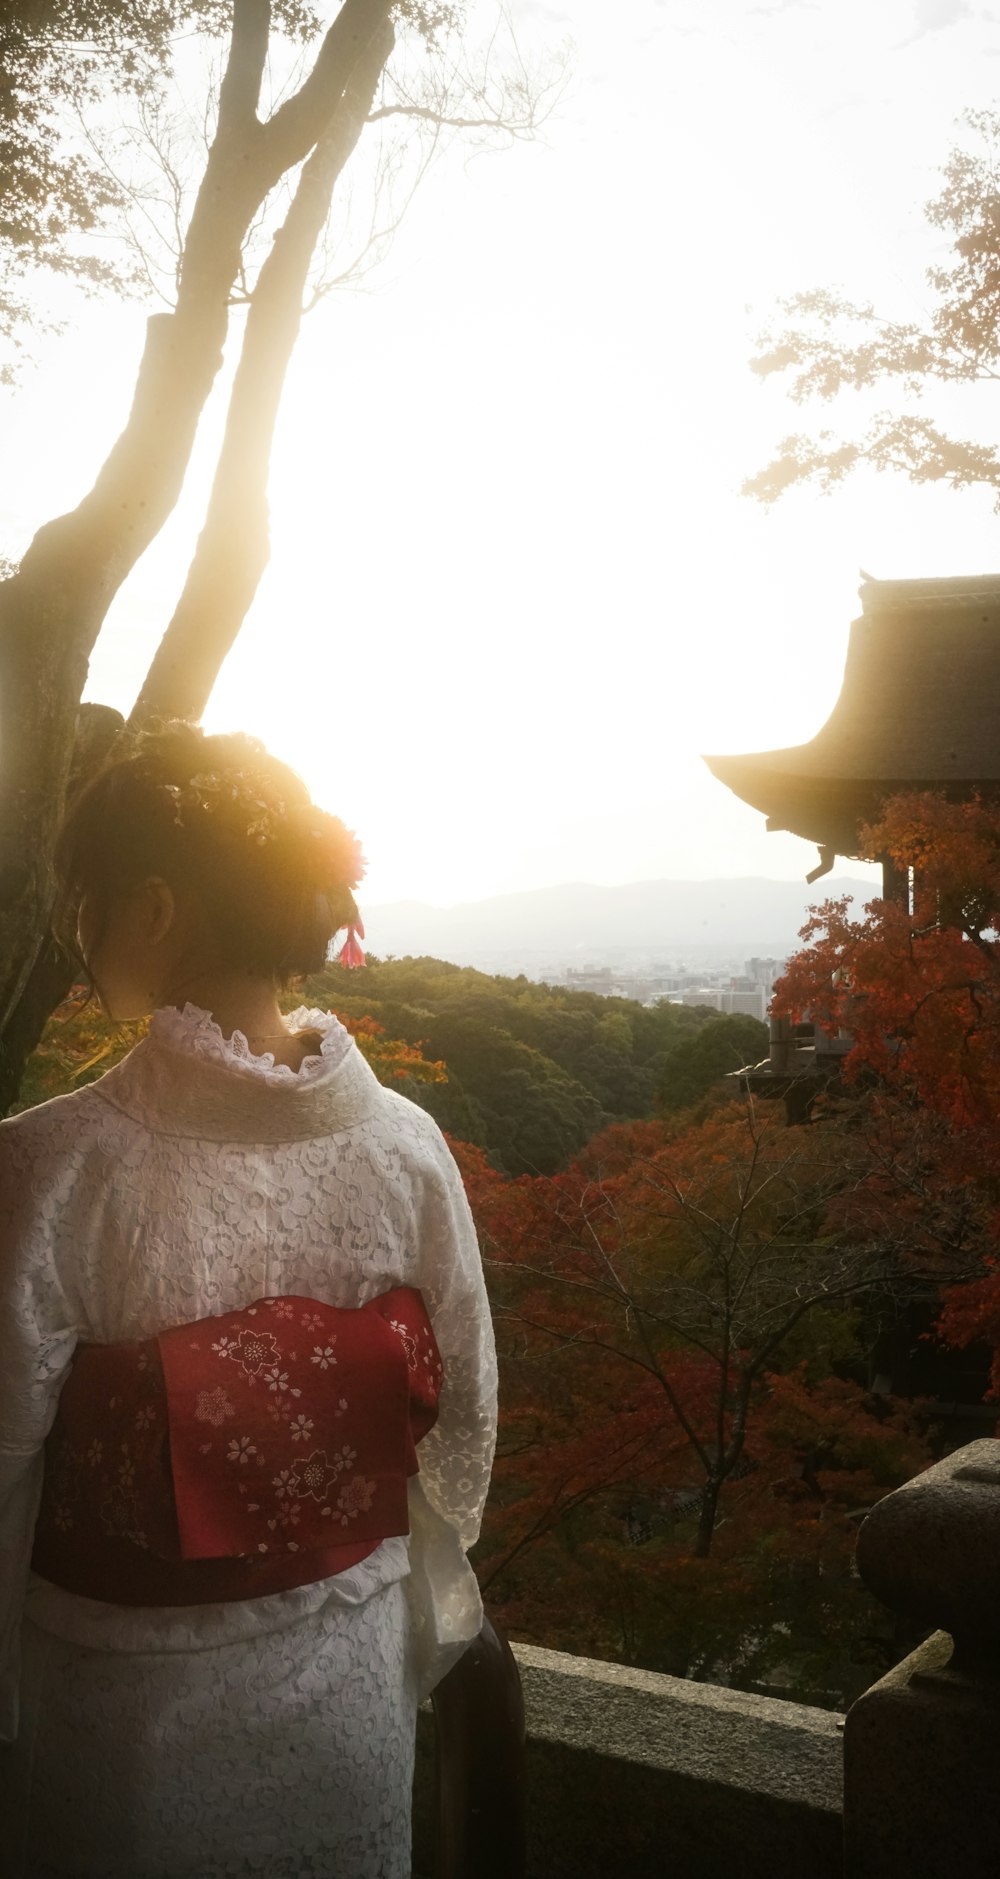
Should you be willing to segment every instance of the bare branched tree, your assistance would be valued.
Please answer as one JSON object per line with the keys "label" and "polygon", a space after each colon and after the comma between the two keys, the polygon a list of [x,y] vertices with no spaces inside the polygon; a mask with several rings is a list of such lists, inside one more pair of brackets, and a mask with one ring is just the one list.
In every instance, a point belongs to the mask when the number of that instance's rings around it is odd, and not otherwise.
{"label": "bare branched tree", "polygon": [[[304,310],[310,311],[335,290],[356,286],[383,261],[433,162],[457,136],[471,152],[495,151],[515,142],[536,139],[564,92],[570,58],[566,47],[548,54],[544,69],[529,66],[507,10],[502,9],[484,46],[474,46],[466,35],[454,35],[429,57],[426,42],[398,41],[366,123],[380,128],[366,138],[366,170],[347,173],[312,252]],[[136,279],[150,296],[171,309],[176,301],[187,223],[213,136],[223,69],[207,47],[199,100],[192,102],[190,80],[177,77],[169,90],[140,98],[127,118],[97,125],[90,114],[79,114],[78,129],[93,164],[119,203],[120,233]],[[254,281],[294,194],[295,176],[289,173],[279,181],[250,223],[229,304],[249,306]],[[298,41],[288,39],[272,48],[262,88],[272,114],[303,80],[308,61]]]}

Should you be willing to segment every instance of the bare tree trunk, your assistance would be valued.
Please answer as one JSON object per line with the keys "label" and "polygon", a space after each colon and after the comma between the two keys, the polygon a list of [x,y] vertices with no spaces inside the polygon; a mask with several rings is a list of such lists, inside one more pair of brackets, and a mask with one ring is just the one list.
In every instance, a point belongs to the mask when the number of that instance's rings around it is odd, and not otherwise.
{"label": "bare tree trunk", "polygon": [[337,110],[303,170],[289,212],[254,289],[230,401],[227,424],[205,522],[178,606],[151,664],[130,719],[136,725],[155,715],[199,719],[255,595],[269,557],[267,483],[274,431],[289,362],[301,323],[303,293],[316,244],[328,217],[334,186],[359,141],[394,40],[393,28],[386,18],[372,37]]}
{"label": "bare tree trunk", "polygon": [[[447,90],[433,106],[402,101],[371,111],[374,92],[393,43],[392,17],[400,0],[343,0],[304,84],[263,123],[257,113],[271,24],[270,0],[232,0],[233,26],[216,133],[184,242],[175,312],[151,318],[128,422],[89,493],[75,510],[40,528],[15,576],[0,585],[0,1114],[16,1096],[23,1063],[69,976],[51,940],[52,855],[74,758],[77,719],[89,658],[112,599],[173,508],[183,484],[200,416],[218,371],[245,237],[275,182],[302,163],[305,167],[289,213],[255,289],[208,514],[183,593],[132,714],[135,723],[154,713],[199,716],[254,596],[267,558],[267,466],[280,397],[300,320],[304,281],[333,188],[369,117],[413,116],[460,128],[502,128],[502,115],[450,112]],[[528,107],[521,131],[534,127],[533,106]]]}
{"label": "bare tree trunk", "polygon": [[[715,1468],[708,1478],[702,1491],[700,1514],[694,1549],[695,1557],[709,1557],[713,1541],[718,1514],[718,1505],[722,1488],[739,1464],[744,1452],[751,1385],[751,1379],[742,1371],[733,1413],[729,1440],[724,1449],[720,1447]],[[726,1388],[726,1371],[723,1370],[720,1403],[720,1431],[722,1426]]]}
{"label": "bare tree trunk", "polygon": [[701,1501],[698,1526],[693,1550],[695,1557],[707,1558],[711,1550],[715,1530],[719,1497],[722,1484],[720,1480],[713,1478],[707,1480],[701,1492]]}
{"label": "bare tree trunk", "polygon": [[53,889],[51,859],[73,759],[76,716],[94,643],[114,595],[177,503],[198,423],[221,361],[230,297],[245,235],[256,212],[281,174],[305,159],[331,121],[359,62],[391,11],[390,0],[345,0],[303,87],[264,125],[256,115],[271,22],[269,0],[234,0],[232,40],[221,94],[218,126],[187,233],[176,310],[151,318],[129,419],[91,490],[75,510],[42,526],[16,574],[0,586],[0,1058],[7,1065],[6,1084],[19,1075],[14,1037],[30,1036],[35,1020],[16,1011],[48,935]]}
{"label": "bare tree trunk", "polygon": [[[26,1060],[37,1045],[49,1015],[66,996],[74,979],[75,964],[53,936],[46,932],[20,996],[0,1040],[0,1116],[7,1112],[17,1097]],[[71,790],[96,768],[110,749],[124,722],[119,712],[97,704],[85,704],[78,711],[69,786]]]}

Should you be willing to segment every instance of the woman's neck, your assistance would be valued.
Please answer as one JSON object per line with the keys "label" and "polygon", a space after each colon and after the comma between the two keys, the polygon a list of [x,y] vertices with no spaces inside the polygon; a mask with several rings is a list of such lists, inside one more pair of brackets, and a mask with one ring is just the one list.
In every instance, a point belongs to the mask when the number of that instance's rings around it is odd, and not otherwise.
{"label": "woman's neck", "polygon": [[284,1023],[273,983],[270,979],[247,973],[207,972],[188,976],[167,988],[159,1002],[181,1008],[188,1002],[208,1012],[228,1040],[237,1029],[244,1035],[252,1054],[272,1053],[276,1064],[284,1064],[296,1071],[314,1048],[313,1036],[299,1038],[290,1033]]}

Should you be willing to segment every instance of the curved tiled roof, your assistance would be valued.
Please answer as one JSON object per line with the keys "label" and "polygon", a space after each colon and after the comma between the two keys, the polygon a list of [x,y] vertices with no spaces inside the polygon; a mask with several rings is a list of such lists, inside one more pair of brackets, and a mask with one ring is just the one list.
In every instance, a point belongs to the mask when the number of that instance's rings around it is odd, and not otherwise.
{"label": "curved tiled roof", "polygon": [[877,581],[868,578],[861,589],[862,615],[852,623],[841,693],[825,725],[808,743],[766,752],[704,758],[714,775],[742,799],[767,815],[769,828],[785,829],[844,854],[857,853],[857,826],[876,816],[880,802],[899,788],[942,788],[962,796],[976,787],[1000,789],[1000,574],[937,580]]}

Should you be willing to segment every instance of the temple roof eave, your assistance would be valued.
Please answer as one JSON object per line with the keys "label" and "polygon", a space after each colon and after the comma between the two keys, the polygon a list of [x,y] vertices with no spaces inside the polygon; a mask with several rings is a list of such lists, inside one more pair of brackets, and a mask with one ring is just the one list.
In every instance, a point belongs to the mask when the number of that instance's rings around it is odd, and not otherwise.
{"label": "temple roof eave", "polygon": [[743,801],[766,816],[769,828],[786,830],[845,856],[859,855],[859,826],[878,820],[884,800],[903,791],[935,790],[959,801],[978,793],[1000,798],[1000,574],[881,582],[863,573],[860,594],[863,612],[851,625],[840,693],[825,723],[808,742],[776,750],[704,758],[713,775]]}
{"label": "temple roof eave", "polygon": [[809,764],[810,745],[776,751],[741,755],[704,756],[703,760],[716,778],[743,801],[766,817],[768,830],[788,832],[849,858],[868,859],[858,841],[859,826],[877,820],[883,801],[899,792],[935,789],[966,796],[982,784],[973,779],[955,778],[944,782],[916,776],[865,775],[853,776],[817,774]]}

